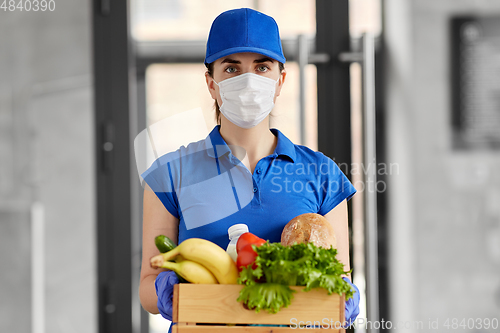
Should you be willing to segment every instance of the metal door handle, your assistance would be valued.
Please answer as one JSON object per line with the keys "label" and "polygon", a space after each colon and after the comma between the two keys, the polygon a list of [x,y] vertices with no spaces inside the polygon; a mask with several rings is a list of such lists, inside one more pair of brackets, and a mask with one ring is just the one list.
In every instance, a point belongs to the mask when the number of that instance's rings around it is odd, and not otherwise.
{"label": "metal door handle", "polygon": [[[365,255],[367,312],[367,321],[374,322],[379,322],[378,262],[377,197],[376,181],[377,170],[376,155],[376,125],[375,102],[375,39],[373,35],[365,33],[360,40],[361,51],[339,53],[339,60],[343,62],[359,62],[362,66],[362,89],[363,157],[362,162],[364,166],[364,190],[363,194],[364,206]],[[377,333],[379,330],[374,327],[367,327],[367,331],[371,333]],[[372,162],[374,167],[368,167]]]}
{"label": "metal door handle", "polygon": [[[366,271],[367,279],[366,284],[367,290],[366,294],[367,298],[367,316],[368,320],[379,322],[379,301],[378,278],[378,255],[377,200],[376,177],[377,173],[376,166],[376,131],[375,98],[375,49],[374,36],[365,33],[362,38],[363,56],[363,72],[362,76],[363,96],[363,157],[365,168],[371,163],[373,163],[373,168],[368,168],[365,177],[364,205],[365,207],[365,241]],[[373,333],[380,331],[373,327],[368,329],[368,332]]]}
{"label": "metal door handle", "polygon": [[311,63],[327,63],[331,60],[328,54],[314,53],[314,39],[308,39],[305,35],[301,34],[297,36],[297,52],[296,57],[299,67],[299,115],[300,137],[300,144],[306,144],[306,123],[305,119],[306,97],[305,67]]}

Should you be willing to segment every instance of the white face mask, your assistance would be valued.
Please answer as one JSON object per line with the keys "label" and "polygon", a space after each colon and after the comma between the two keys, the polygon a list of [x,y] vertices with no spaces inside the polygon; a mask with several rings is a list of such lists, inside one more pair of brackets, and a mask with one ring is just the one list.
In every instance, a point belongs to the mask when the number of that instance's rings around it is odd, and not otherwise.
{"label": "white face mask", "polygon": [[234,124],[242,128],[248,129],[257,125],[270,113],[274,106],[274,100],[276,84],[279,80],[275,80],[252,73],[246,73],[221,81],[219,84],[214,81],[219,87],[222,104],[219,109],[225,117]]}

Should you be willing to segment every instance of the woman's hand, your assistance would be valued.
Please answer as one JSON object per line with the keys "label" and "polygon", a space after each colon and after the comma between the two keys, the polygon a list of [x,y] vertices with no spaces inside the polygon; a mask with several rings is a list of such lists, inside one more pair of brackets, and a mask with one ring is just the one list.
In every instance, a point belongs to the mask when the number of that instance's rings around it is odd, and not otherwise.
{"label": "woman's hand", "polygon": [[356,319],[360,311],[359,307],[360,297],[359,289],[347,278],[342,278],[351,285],[355,291],[355,292],[352,298],[348,299],[345,304],[345,319],[347,323],[346,324],[347,327],[351,325]]}
{"label": "woman's hand", "polygon": [[156,293],[158,297],[157,306],[159,311],[162,316],[168,320],[172,321],[173,295],[174,285],[179,283],[177,276],[174,271],[162,271],[157,277],[155,281],[155,285]]}

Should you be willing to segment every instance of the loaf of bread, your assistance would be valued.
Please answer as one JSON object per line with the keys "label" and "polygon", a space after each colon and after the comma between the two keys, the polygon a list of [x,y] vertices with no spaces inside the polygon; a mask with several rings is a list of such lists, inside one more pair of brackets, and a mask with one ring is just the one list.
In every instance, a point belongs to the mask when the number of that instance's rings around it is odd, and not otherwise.
{"label": "loaf of bread", "polygon": [[296,243],[312,243],[319,247],[329,248],[332,246],[336,249],[336,240],[335,233],[331,224],[326,218],[319,214],[311,213],[307,213],[298,216],[289,221],[282,231],[281,240],[281,244],[285,246],[290,246]]}

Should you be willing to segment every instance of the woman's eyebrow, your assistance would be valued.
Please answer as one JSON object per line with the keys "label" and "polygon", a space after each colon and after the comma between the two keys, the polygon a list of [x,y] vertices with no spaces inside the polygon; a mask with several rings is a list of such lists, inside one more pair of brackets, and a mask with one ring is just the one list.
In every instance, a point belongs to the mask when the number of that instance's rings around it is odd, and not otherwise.
{"label": "woman's eyebrow", "polygon": [[[228,63],[236,64],[240,64],[242,63],[238,60],[233,59],[228,57],[229,58],[224,58],[221,62],[221,64]],[[254,60],[254,63],[260,63],[269,62],[274,63],[274,61],[273,59],[268,57],[263,57],[265,58],[262,58]]]}
{"label": "woman's eyebrow", "polygon": [[229,58],[226,58],[222,60],[221,63],[221,64],[226,63],[240,64],[241,63],[240,61]]}
{"label": "woman's eyebrow", "polygon": [[264,58],[254,60],[254,63],[258,63],[269,62],[274,63],[274,60],[268,57],[264,57]]}

